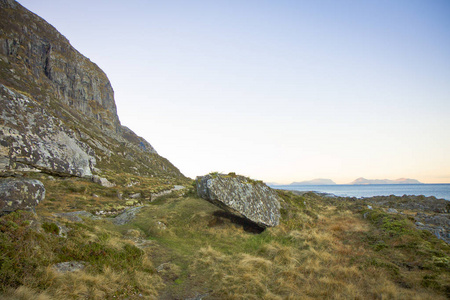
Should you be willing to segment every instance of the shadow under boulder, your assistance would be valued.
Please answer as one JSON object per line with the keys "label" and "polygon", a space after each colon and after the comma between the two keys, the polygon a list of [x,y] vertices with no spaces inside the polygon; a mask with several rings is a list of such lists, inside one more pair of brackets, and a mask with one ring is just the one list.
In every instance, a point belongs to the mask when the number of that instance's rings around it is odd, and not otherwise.
{"label": "shadow under boulder", "polygon": [[259,234],[263,232],[267,228],[262,227],[255,223],[245,218],[237,216],[231,213],[222,210],[218,210],[213,213],[214,219],[210,221],[208,225],[211,227],[219,226],[228,222],[236,225],[242,227],[244,231],[255,234]]}

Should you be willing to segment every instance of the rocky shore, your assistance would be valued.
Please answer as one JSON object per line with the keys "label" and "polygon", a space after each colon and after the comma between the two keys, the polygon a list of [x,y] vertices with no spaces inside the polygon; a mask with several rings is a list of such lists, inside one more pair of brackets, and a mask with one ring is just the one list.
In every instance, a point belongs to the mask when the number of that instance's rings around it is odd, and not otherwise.
{"label": "rocky shore", "polygon": [[[350,201],[359,203],[369,209],[380,208],[386,212],[392,214],[399,214],[407,216],[415,221],[416,228],[420,230],[428,230],[436,236],[450,245],[450,201],[443,199],[439,199],[433,196],[415,195],[391,196],[379,196],[359,198],[353,197],[341,197],[328,193],[315,193],[321,196],[343,201]],[[308,193],[303,191],[289,191],[297,195],[302,195]]]}

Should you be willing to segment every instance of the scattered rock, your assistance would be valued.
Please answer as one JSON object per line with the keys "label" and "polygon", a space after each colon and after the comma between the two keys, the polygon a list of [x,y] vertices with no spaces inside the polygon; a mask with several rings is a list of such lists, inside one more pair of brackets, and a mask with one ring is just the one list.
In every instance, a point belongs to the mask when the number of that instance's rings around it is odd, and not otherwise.
{"label": "scattered rock", "polygon": [[175,185],[174,188],[156,193],[151,194],[151,201],[153,201],[162,196],[167,195],[175,191],[181,190],[185,188],[184,186],[180,185]]}
{"label": "scattered rock", "polygon": [[102,185],[104,187],[113,187],[116,185],[113,183],[109,182],[106,178],[100,177],[97,175],[93,175],[92,177],[92,181],[95,183]]}
{"label": "scattered rock", "polygon": [[8,179],[0,179],[0,215],[4,215],[19,209],[31,211],[35,212],[35,207],[42,201],[45,199],[45,188],[42,182],[32,179],[25,179],[12,178]]}
{"label": "scattered rock", "polygon": [[131,187],[135,185],[139,184],[139,182],[131,182],[127,184],[126,187]]}
{"label": "scattered rock", "polygon": [[68,262],[64,262],[53,265],[53,269],[60,273],[64,273],[71,272],[79,271],[85,268],[86,263],[82,261],[70,261]]}
{"label": "scattered rock", "polygon": [[436,237],[444,241],[450,245],[450,214],[446,213],[445,214],[433,213],[428,214],[422,213],[417,213],[415,217],[416,222],[415,223],[418,229],[425,230],[432,232]]}
{"label": "scattered rock", "polygon": [[398,212],[396,209],[392,208],[388,208],[387,211],[387,213],[393,213],[397,214]]}
{"label": "scattered rock", "polygon": [[167,228],[166,224],[162,223],[164,222],[158,221],[157,222],[157,227],[161,230],[166,230]]}
{"label": "scattered rock", "polygon": [[400,197],[398,196],[391,195],[389,196],[376,196],[364,199],[372,204],[376,204],[380,206],[389,207],[404,210],[414,210],[431,212],[440,213],[450,213],[450,201],[443,199],[437,199],[436,197],[432,196],[427,197],[422,195],[415,196],[413,195],[404,195]]}
{"label": "scattered rock", "polygon": [[251,221],[264,228],[278,225],[280,217],[280,204],[277,196],[275,192],[262,182],[249,179],[243,176],[235,175],[231,172],[229,175],[217,174],[211,174],[201,177],[197,177],[196,182],[198,195],[202,198],[212,203],[228,212]]}
{"label": "scattered rock", "polygon": [[76,212],[58,213],[54,214],[55,216],[64,218],[70,221],[75,222],[83,222],[83,219],[80,217],[83,217],[95,220],[97,220],[101,218],[93,215],[93,214],[86,211],[74,211]]}
{"label": "scattered rock", "polygon": [[135,207],[127,209],[126,209],[120,214],[113,219],[112,220],[113,224],[118,225],[123,225],[128,223],[135,218],[136,214],[140,211],[139,210],[143,208],[143,206],[138,206],[140,207]]}
{"label": "scattered rock", "polygon": [[141,193],[136,193],[129,196],[129,197],[133,199],[137,199],[141,197]]}

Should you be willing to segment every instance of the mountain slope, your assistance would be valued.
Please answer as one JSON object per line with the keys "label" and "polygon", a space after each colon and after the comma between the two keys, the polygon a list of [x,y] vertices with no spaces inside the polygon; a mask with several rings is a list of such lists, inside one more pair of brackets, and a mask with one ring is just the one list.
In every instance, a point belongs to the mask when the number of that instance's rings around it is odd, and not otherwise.
{"label": "mountain slope", "polygon": [[166,159],[160,156],[148,142],[120,123],[114,99],[114,92],[106,75],[100,68],[73,48],[65,37],[44,20],[12,0],[0,0],[0,98],[2,110],[1,114],[0,147],[0,171],[4,174],[20,171],[30,171],[37,170],[58,175],[87,176],[109,170],[113,173],[124,172],[139,175],[178,178],[184,178],[180,171]]}

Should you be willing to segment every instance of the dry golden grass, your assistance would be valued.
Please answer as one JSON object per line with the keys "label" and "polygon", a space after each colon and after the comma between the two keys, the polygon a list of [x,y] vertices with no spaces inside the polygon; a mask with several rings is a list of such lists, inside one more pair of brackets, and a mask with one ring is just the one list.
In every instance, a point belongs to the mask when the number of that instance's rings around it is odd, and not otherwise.
{"label": "dry golden grass", "polygon": [[[46,292],[57,299],[108,299],[113,298],[142,299],[142,297],[149,299],[156,299],[159,291],[164,285],[159,276],[140,271],[136,271],[132,274],[116,271],[111,268],[106,266],[101,273],[93,274],[83,271],[70,272],[65,274],[58,274],[49,268],[48,272],[54,277]],[[125,283],[132,277],[135,286],[130,286]],[[136,292],[136,287],[140,288],[141,292]]]}
{"label": "dry golden grass", "polygon": [[7,292],[2,295],[0,295],[0,300],[32,300],[30,299],[37,300],[50,300],[55,299],[51,297],[45,292],[39,292],[25,286],[21,286],[16,289],[10,289],[6,291]]}
{"label": "dry golden grass", "polygon": [[[254,254],[224,254],[210,246],[200,250],[193,266],[198,272],[202,270],[211,278],[213,289],[212,299],[445,299],[444,295],[435,294],[419,286],[413,289],[400,287],[392,277],[389,270],[375,266],[363,266],[351,262],[356,259],[361,260],[370,258],[374,253],[362,245],[346,244],[345,239],[354,234],[367,232],[370,228],[367,222],[350,211],[339,212],[335,209],[330,209],[319,215],[317,225],[303,230],[291,230],[286,233],[286,237],[291,238],[291,243],[284,245],[279,242],[273,241],[265,244]],[[277,228],[278,232],[288,230],[285,228]]]}

